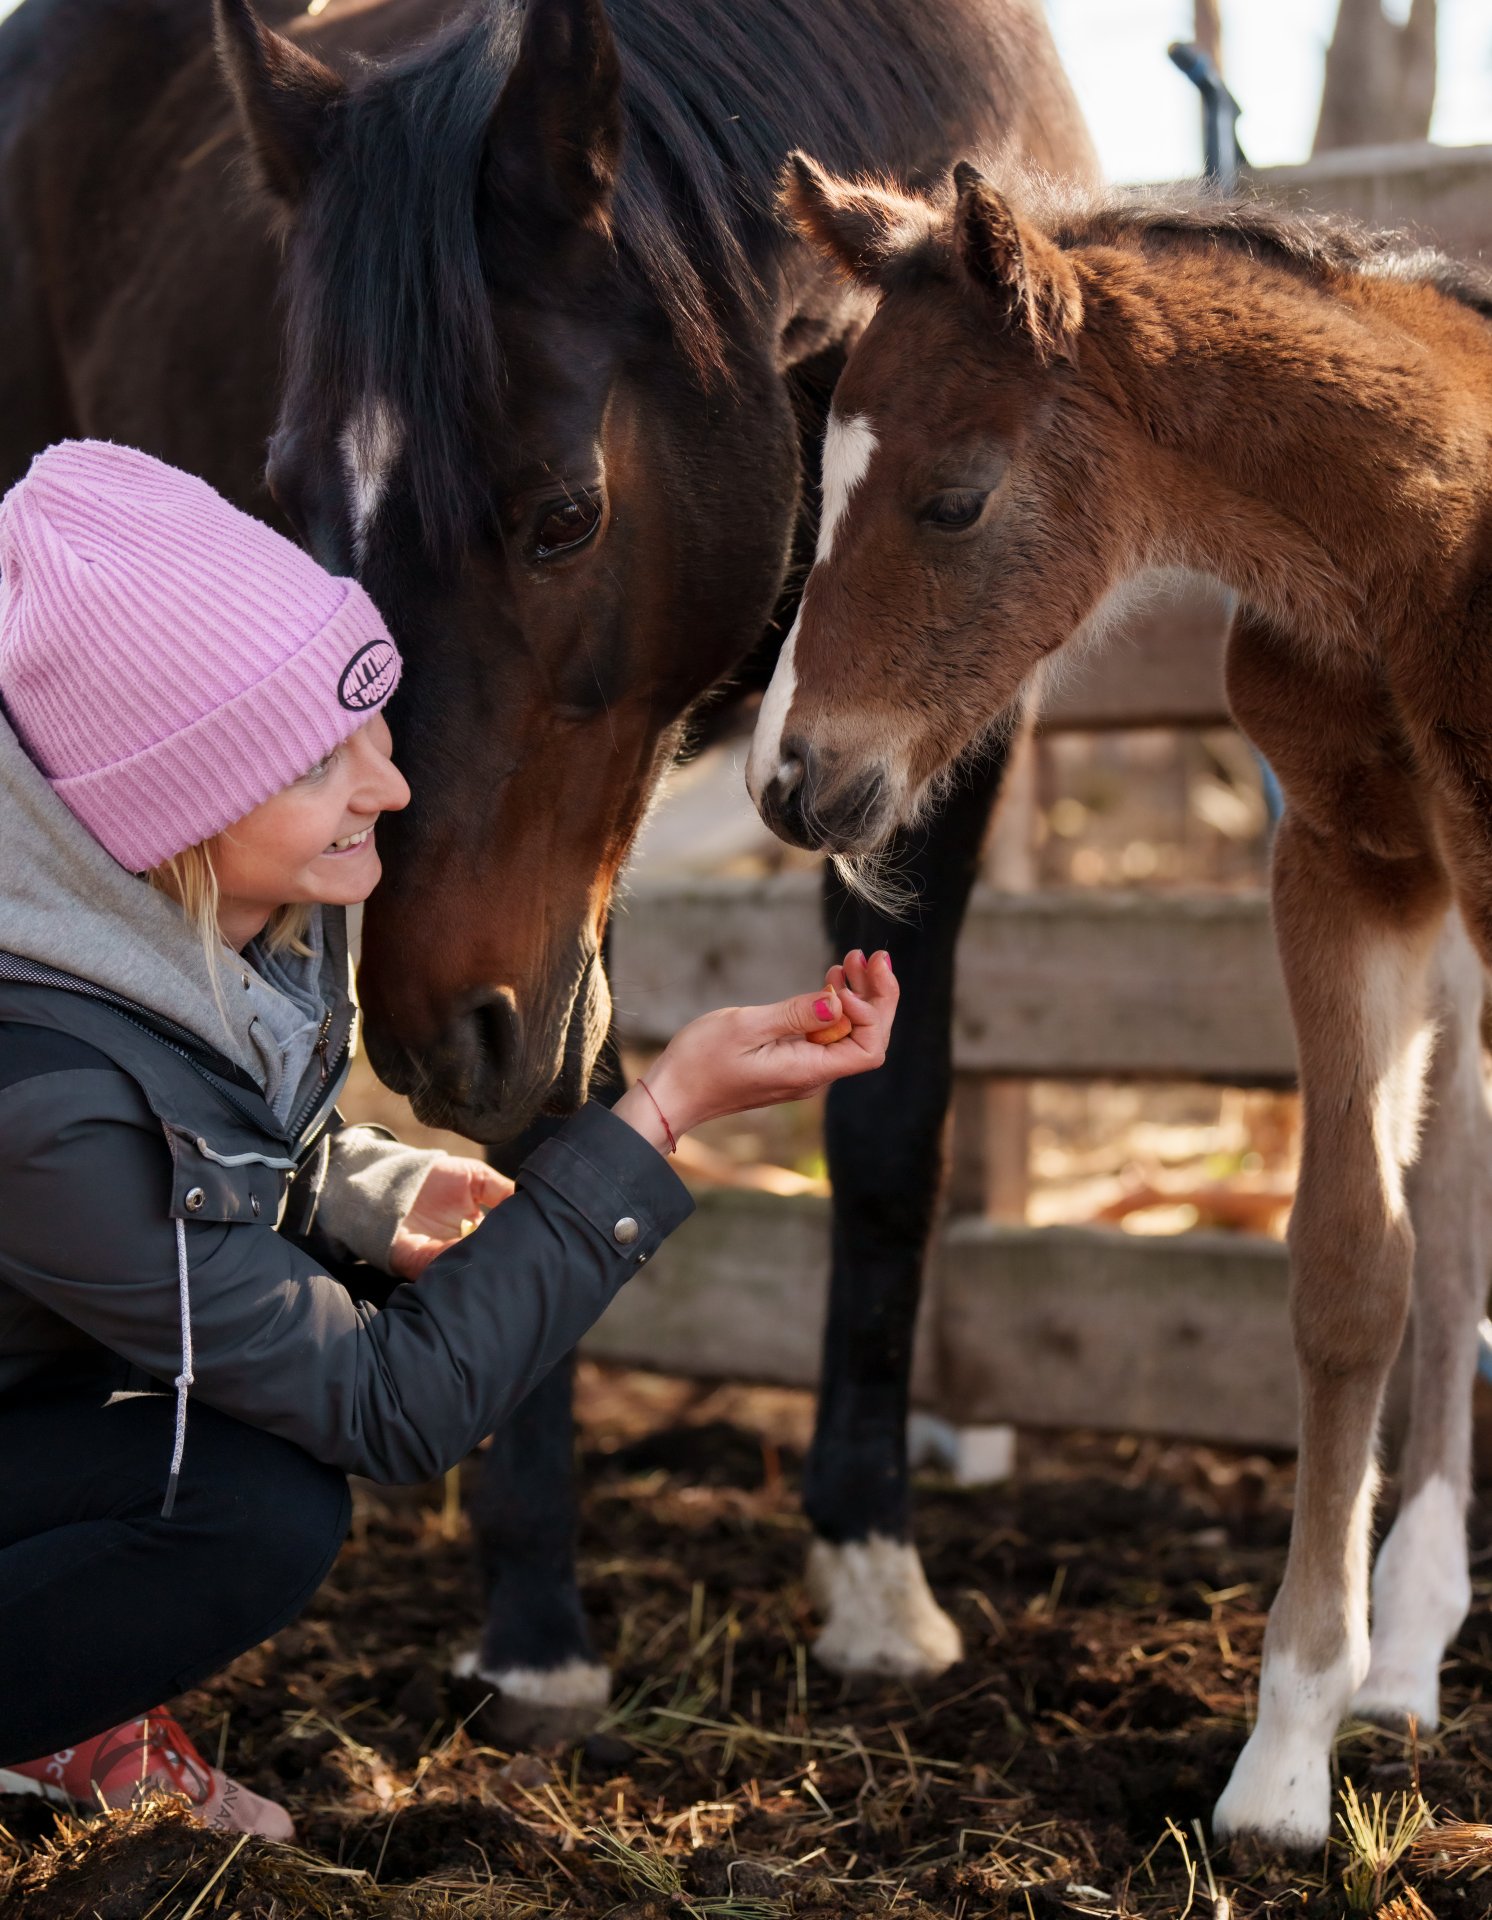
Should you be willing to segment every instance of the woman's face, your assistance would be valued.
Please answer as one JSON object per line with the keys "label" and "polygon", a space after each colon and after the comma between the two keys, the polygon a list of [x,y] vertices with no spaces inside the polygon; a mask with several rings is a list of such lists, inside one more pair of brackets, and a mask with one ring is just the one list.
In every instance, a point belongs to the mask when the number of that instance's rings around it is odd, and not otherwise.
{"label": "woman's face", "polygon": [[373,830],[380,813],[403,809],[410,800],[409,787],[392,761],[392,737],[381,713],[351,736],[324,761],[216,837],[211,846],[220,892],[219,926],[226,940],[240,948],[261,930],[275,909],[305,902],[348,906],[367,899],[382,873]]}

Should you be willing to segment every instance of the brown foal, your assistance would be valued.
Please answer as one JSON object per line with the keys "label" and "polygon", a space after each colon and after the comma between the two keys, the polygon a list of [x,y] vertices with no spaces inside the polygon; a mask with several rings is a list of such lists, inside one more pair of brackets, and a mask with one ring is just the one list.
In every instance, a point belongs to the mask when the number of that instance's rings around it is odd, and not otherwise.
{"label": "brown foal", "polygon": [[[1301,1453],[1289,1562],[1266,1632],[1257,1722],[1216,1811],[1219,1831],[1314,1847],[1330,1826],[1330,1745],[1344,1712],[1434,1725],[1440,1661],[1470,1602],[1464,1527],[1476,1323],[1485,1291],[1489,1125],[1477,1045],[1485,963],[1492,959],[1492,280],[1386,240],[1244,204],[1170,206],[1045,200],[1028,183],[1006,198],[968,165],[936,205],[830,177],[798,156],[785,183],[789,213],[844,271],[883,296],[840,381],[828,430],[818,557],[760,718],[747,780],[764,817],[788,838],[856,857],[918,813],[964,751],[1009,717],[1058,651],[1099,636],[1125,598],[1178,568],[1218,577],[1238,595],[1227,674],[1234,715],[1277,772],[1287,800],[1273,865],[1274,915],[1297,1035],[1306,1134],[1292,1228],[1292,1316],[1301,1380]],[[1379,1403],[1414,1301],[1413,1410],[1397,1520],[1368,1580]]]}

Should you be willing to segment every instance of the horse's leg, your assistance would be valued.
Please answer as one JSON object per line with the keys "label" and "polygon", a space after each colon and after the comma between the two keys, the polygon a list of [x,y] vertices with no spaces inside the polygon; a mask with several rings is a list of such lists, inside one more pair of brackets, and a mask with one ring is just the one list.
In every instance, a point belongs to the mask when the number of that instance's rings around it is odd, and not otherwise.
{"label": "horse's leg", "polygon": [[[579,1590],[575,1556],[578,1512],[574,1456],[573,1355],[536,1387],[506,1423],[493,1434],[483,1459],[473,1515],[486,1591],[487,1617],[479,1648],[460,1656],[454,1668],[467,1698],[478,1691],[491,1697],[481,1712],[482,1730],[502,1745],[547,1745],[578,1739],[593,1728],[610,1698],[610,1670],[595,1657]],[[616,1046],[609,1037],[592,1081],[592,1097],[613,1100],[624,1086]],[[509,1173],[561,1122],[540,1122],[518,1141],[491,1153],[492,1162]]]}
{"label": "horse's leg", "polygon": [[888,948],[902,989],[901,1007],[884,1067],[876,1074],[831,1088],[826,1114],[826,1150],[833,1191],[832,1269],[817,1425],[805,1479],[805,1503],[816,1533],[809,1557],[810,1585],[825,1622],[814,1652],[839,1673],[931,1674],[943,1670],[962,1654],[958,1630],[932,1597],[910,1536],[906,1434],[913,1337],[923,1265],[940,1186],[943,1129],[952,1081],[951,1017],[955,946],[1005,762],[1003,750],[970,768],[936,817],[892,848],[892,866],[915,887],[918,907],[909,920],[891,920],[843,888],[832,868],[826,869],[826,912],[833,950]]}
{"label": "horse's leg", "polygon": [[1215,1812],[1217,1831],[1312,1850],[1324,1842],[1330,1826],[1330,1753],[1337,1724],[1369,1670],[1367,1553],[1376,1480],[1375,1439],[1383,1388],[1402,1336],[1410,1299],[1413,1245],[1402,1174],[1413,1157],[1425,1071],[1433,1044],[1427,983],[1449,893],[1411,777],[1381,746],[1393,737],[1392,716],[1369,680],[1353,686],[1293,659],[1267,630],[1246,621],[1230,652],[1229,685],[1237,715],[1279,773],[1289,806],[1277,836],[1274,866],[1275,921],[1297,1039],[1304,1121],[1302,1168],[1291,1224],[1291,1312],[1300,1380],[1301,1446],[1288,1566],[1267,1625],[1256,1724]]}
{"label": "horse's leg", "polygon": [[1431,1008],[1438,1027],[1419,1156],[1405,1183],[1415,1240],[1410,1424],[1400,1467],[1400,1504],[1397,1518],[1379,1552],[1373,1576],[1371,1668],[1352,1706],[1362,1716],[1401,1725],[1411,1716],[1427,1731],[1439,1720],[1439,1663],[1469,1609],[1471,1594],[1465,1518],[1470,1479],[1471,1413],[1477,1326],[1487,1291],[1489,1264],[1487,1170],[1492,1164],[1492,1127],[1482,1066],[1480,1025],[1486,977],[1458,914],[1452,913],[1437,953]]}

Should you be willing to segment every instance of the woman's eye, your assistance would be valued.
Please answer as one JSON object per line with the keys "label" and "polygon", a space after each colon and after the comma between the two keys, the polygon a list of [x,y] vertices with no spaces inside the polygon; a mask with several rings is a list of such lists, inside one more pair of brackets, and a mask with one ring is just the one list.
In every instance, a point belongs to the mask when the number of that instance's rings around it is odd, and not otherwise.
{"label": "woman's eye", "polygon": [[323,778],[331,767],[335,756],[335,752],[325,756],[311,767],[300,777],[302,782],[312,782]]}
{"label": "woman's eye", "polygon": [[581,495],[548,504],[542,511],[534,535],[533,556],[541,560],[571,551],[584,544],[595,534],[601,522],[602,510],[600,499],[593,495]]}
{"label": "woman's eye", "polygon": [[987,491],[977,490],[948,491],[935,496],[924,506],[919,515],[921,523],[943,530],[958,530],[970,526],[978,519],[989,496]]}

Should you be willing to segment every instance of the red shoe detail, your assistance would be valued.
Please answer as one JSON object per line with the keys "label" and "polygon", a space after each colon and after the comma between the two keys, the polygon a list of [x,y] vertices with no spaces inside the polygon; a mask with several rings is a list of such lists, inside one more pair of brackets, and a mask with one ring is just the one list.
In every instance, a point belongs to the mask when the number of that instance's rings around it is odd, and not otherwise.
{"label": "red shoe detail", "polygon": [[198,1821],[221,1830],[245,1831],[276,1839],[290,1839],[294,1828],[285,1810],[208,1766],[174,1718],[161,1709],[44,1758],[0,1771],[0,1792],[34,1792],[57,1802],[70,1802],[85,1808],[130,1806],[144,1789],[183,1794]]}

